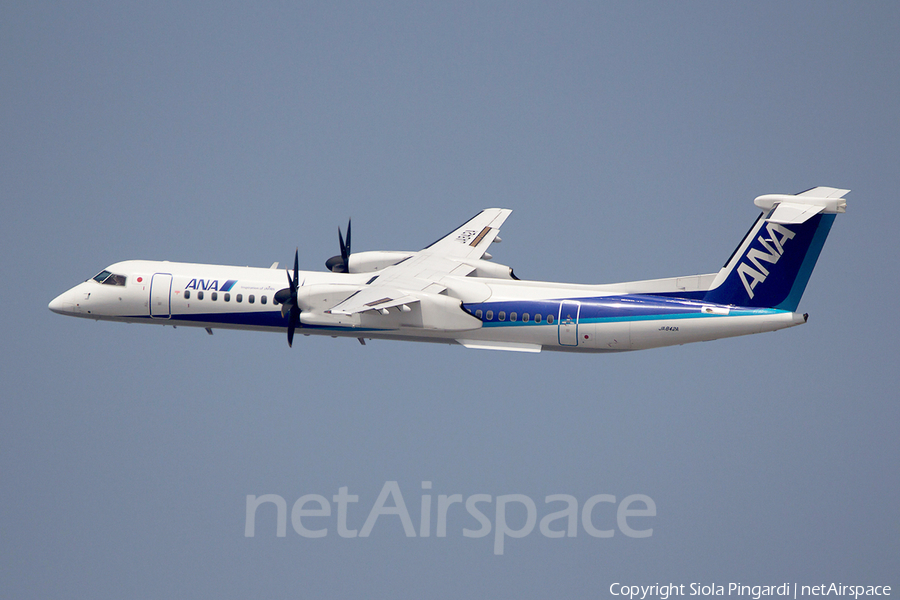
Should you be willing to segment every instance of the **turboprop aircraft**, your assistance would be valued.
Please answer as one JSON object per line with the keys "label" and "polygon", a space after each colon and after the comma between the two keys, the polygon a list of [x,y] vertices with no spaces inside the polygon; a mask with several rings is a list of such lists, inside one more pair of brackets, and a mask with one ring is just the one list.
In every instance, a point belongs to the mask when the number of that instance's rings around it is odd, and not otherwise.
{"label": "turboprop aircraft", "polygon": [[500,242],[499,229],[512,211],[496,208],[484,210],[446,236],[419,251],[372,251],[351,253],[351,230],[348,222],[346,241],[338,229],[341,254],[328,259],[325,272],[300,271],[298,251],[286,276],[276,266],[261,268],[137,260],[116,263],[55,298],[48,306],[55,313],[99,320],[206,328],[209,334],[215,328],[286,332],[289,347],[296,333],[356,338],[365,346],[366,340],[384,339],[458,344],[470,348],[533,352],[541,351],[600,352],[638,350],[777,330],[805,323],[808,316],[795,311],[836,215],[846,211],[845,189],[817,187],[795,195],[771,194],[754,199],[762,212],[721,270],[715,273],[602,285],[585,285],[519,280],[510,267],[492,262],[487,247]]}

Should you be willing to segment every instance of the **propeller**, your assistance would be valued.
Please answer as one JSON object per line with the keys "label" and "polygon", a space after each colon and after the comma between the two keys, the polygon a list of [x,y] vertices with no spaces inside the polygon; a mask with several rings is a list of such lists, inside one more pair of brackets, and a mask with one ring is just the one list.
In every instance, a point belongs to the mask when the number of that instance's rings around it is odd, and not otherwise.
{"label": "propeller", "polygon": [[283,317],[289,315],[287,335],[289,347],[291,347],[296,326],[300,326],[300,315],[301,311],[298,304],[299,254],[299,248],[295,252],[294,268],[292,278],[290,270],[286,270],[288,282],[288,288],[281,289],[275,294],[274,299],[282,305],[281,312]]}
{"label": "propeller", "polygon": [[351,220],[348,219],[347,237],[345,242],[340,228],[338,229],[340,249],[340,255],[333,256],[326,261],[326,268],[335,273],[349,273],[349,260],[351,252]]}

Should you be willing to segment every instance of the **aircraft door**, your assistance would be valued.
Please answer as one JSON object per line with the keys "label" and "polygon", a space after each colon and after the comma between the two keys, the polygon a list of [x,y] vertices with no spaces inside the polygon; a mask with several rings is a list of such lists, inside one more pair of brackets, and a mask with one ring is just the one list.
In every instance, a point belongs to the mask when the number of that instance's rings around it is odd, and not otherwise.
{"label": "aircraft door", "polygon": [[172,280],[172,275],[157,273],[152,276],[150,288],[150,317],[155,318],[167,319],[171,317],[170,303]]}
{"label": "aircraft door", "polygon": [[561,301],[558,322],[558,338],[560,346],[578,346],[578,320],[580,312],[580,301]]}

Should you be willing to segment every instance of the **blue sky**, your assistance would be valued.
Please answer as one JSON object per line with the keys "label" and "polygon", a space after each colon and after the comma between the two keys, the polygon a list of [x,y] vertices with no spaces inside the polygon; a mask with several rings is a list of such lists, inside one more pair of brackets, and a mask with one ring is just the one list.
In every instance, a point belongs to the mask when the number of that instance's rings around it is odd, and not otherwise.
{"label": "blue sky", "polygon": [[[502,3],[406,4],[82,3],[7,3],[0,11],[0,177],[3,274],[9,283],[4,304],[3,415],[0,421],[0,587],[10,597],[203,597],[260,596],[599,597],[615,582],[858,583],[897,586],[898,503],[896,254],[900,69],[896,3]],[[527,355],[475,351],[449,346],[302,338],[289,350],[281,335],[98,323],[52,315],[45,306],[57,294],[119,260],[137,258],[261,266],[289,262],[298,246],[303,269],[319,269],[337,250],[336,228],[352,216],[354,250],[420,249],[486,206],[513,208],[493,255],[522,278],[597,283],[712,272],[721,266],[757,214],[752,198],[765,193],[792,193],[818,185],[850,188],[848,213],[838,218],[799,309],[811,313],[805,327],[752,337],[611,356]],[[494,537],[466,538],[461,530],[478,526],[465,512],[452,513],[447,538],[407,538],[397,516],[382,516],[368,538],[341,539],[332,518],[325,538],[276,537],[274,511],[259,513],[255,538],[244,537],[246,495],[278,494],[290,505],[306,493],[330,498],[345,486],[360,499],[347,518],[358,529],[387,481],[396,481],[417,526],[424,480],[437,495],[526,495],[546,514],[548,495],[647,495],[657,505],[650,538],[548,538],[535,531],[493,555]],[[611,508],[597,510],[598,525],[616,521]],[[521,506],[509,509],[510,524],[525,522]]]}

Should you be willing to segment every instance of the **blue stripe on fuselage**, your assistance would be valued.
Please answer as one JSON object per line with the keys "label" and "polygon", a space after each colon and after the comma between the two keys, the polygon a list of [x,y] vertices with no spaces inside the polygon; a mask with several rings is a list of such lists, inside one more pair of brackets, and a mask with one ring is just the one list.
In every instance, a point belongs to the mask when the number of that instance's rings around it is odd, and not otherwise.
{"label": "blue stripe on fuselage", "polygon": [[[555,320],[559,318],[559,312],[562,301],[581,303],[578,323],[590,323],[715,317],[723,315],[703,312],[702,308],[711,304],[693,300],[652,295],[625,295],[588,298],[467,303],[462,306],[474,316],[477,310],[482,310],[482,319],[484,327],[513,326],[530,326],[546,324],[547,315],[552,315]],[[780,311],[773,309],[722,307],[728,308],[730,316],[744,315],[767,314]],[[541,323],[535,323],[534,317],[541,314]],[[530,319],[526,322],[522,321],[524,314],[528,314]],[[487,320],[487,311],[492,311],[492,318]],[[516,321],[510,321],[512,313],[516,313]],[[499,320],[501,310],[504,314],[504,321]]]}

